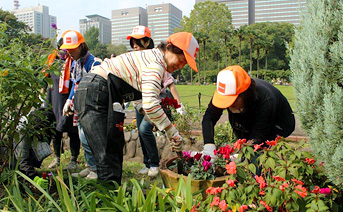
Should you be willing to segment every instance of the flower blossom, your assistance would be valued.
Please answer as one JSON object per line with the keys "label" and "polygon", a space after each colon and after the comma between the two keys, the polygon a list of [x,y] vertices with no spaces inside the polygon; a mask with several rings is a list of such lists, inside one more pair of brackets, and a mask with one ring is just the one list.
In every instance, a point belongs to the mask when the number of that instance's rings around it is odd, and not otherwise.
{"label": "flower blossom", "polygon": [[292,180],[292,181],[298,184],[303,185],[304,185],[304,182],[298,180],[294,178],[290,180]]}
{"label": "flower blossom", "polygon": [[193,158],[196,160],[200,160],[200,159],[202,155],[201,153],[196,153]]}
{"label": "flower blossom", "polygon": [[310,165],[314,164],[315,162],[316,161],[312,158],[306,158],[305,161],[307,163]]}
{"label": "flower blossom", "polygon": [[226,211],[228,206],[225,200],[222,200],[221,202],[220,200],[219,207],[222,211]]}
{"label": "flower blossom", "polygon": [[277,176],[273,176],[273,178],[277,181],[284,181],[286,180],[278,175]]}
{"label": "flower blossom", "polygon": [[57,30],[57,26],[56,23],[51,23],[51,27],[56,30]]}
{"label": "flower blossom", "polygon": [[240,205],[239,212],[243,212],[248,209],[248,206],[246,205],[242,205],[241,207]]}
{"label": "flower blossom", "polygon": [[318,194],[320,191],[320,187],[319,186],[315,186],[315,187],[311,192],[311,193]]}
{"label": "flower blossom", "polygon": [[218,206],[220,202],[220,198],[218,197],[214,197],[212,203],[210,205],[211,207],[216,206]]}
{"label": "flower blossom", "polygon": [[331,194],[331,190],[328,186],[327,188],[322,188],[320,189],[320,193],[323,194],[330,195]]}
{"label": "flower blossom", "polygon": [[302,187],[302,185],[298,185],[296,186],[295,187],[295,191],[294,189],[295,193],[296,193],[302,197],[303,198],[307,196],[307,193],[306,188]]}
{"label": "flower blossom", "polygon": [[260,190],[262,190],[264,187],[265,189],[266,183],[262,176],[255,175],[255,178],[258,184],[259,182],[260,186]]}
{"label": "flower blossom", "polygon": [[223,158],[228,159],[230,159],[230,154],[234,152],[234,150],[229,144],[224,147],[219,147],[219,150],[215,150],[215,154],[219,154],[223,155]]}
{"label": "flower blossom", "polygon": [[261,200],[260,203],[262,205],[268,210],[266,211],[272,211],[272,209],[269,205],[268,206],[266,202]]}
{"label": "flower blossom", "polygon": [[208,187],[210,188],[206,189],[206,193],[212,195],[220,194],[224,188],[218,187]]}
{"label": "flower blossom", "polygon": [[285,183],[279,186],[280,191],[281,190],[284,191],[284,189],[289,187],[289,184],[287,183]]}
{"label": "flower blossom", "polygon": [[211,162],[205,160],[202,162],[202,166],[203,166],[205,171],[209,171],[208,170],[211,166]]}
{"label": "flower blossom", "polygon": [[211,160],[211,156],[209,155],[204,155],[203,158],[205,161],[210,161]]}
{"label": "flower blossom", "polygon": [[246,139],[238,139],[234,144],[234,149],[240,150],[243,144],[246,143]]}
{"label": "flower blossom", "polygon": [[264,143],[260,143],[262,144],[255,144],[254,147],[254,152],[255,152],[262,147]]}
{"label": "flower blossom", "polygon": [[230,162],[230,163],[225,165],[225,167],[227,171],[228,174],[236,174],[237,170],[236,169],[236,163],[234,162]]}
{"label": "flower blossom", "polygon": [[266,141],[266,144],[271,146],[275,146],[277,144],[277,140],[273,140],[271,141]]}
{"label": "flower blossom", "polygon": [[226,182],[230,187],[234,187],[235,185],[236,180],[227,180]]}
{"label": "flower blossom", "polygon": [[190,159],[191,157],[191,152],[189,151],[183,151],[182,154],[183,152],[183,157],[187,159]]}

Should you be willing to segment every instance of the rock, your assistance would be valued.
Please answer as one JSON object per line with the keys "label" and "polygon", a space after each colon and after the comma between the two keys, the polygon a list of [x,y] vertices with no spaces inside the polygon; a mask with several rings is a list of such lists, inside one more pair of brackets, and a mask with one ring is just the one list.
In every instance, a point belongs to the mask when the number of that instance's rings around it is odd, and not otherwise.
{"label": "rock", "polygon": [[124,132],[124,138],[125,142],[129,142],[131,138],[131,132]]}
{"label": "rock", "polygon": [[156,141],[157,147],[158,149],[162,149],[165,145],[167,141],[168,140],[164,137],[166,136],[158,136],[157,138],[156,136]]}
{"label": "rock", "polygon": [[134,140],[132,140],[126,144],[126,156],[129,158],[133,158],[135,156],[136,152],[136,141]]}
{"label": "rock", "polygon": [[134,128],[131,132],[131,140],[137,140],[138,138],[138,131],[135,129]]}

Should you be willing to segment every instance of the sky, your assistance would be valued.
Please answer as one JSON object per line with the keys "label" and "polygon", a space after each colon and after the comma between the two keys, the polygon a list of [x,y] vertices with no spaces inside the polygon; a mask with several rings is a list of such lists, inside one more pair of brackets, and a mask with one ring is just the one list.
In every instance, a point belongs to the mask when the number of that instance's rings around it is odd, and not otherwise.
{"label": "sky", "polygon": [[[49,14],[57,17],[58,37],[66,30],[71,29],[75,30],[79,30],[79,19],[84,19],[88,15],[97,14],[111,19],[111,12],[112,10],[136,7],[138,6],[144,8],[148,5],[152,5],[166,3],[171,3],[182,11],[183,16],[188,16],[193,8],[196,0],[19,0],[20,7],[18,8],[23,8],[40,5],[44,5],[49,7]],[[0,6],[3,10],[12,11],[14,8],[14,4],[12,0],[0,0]]]}

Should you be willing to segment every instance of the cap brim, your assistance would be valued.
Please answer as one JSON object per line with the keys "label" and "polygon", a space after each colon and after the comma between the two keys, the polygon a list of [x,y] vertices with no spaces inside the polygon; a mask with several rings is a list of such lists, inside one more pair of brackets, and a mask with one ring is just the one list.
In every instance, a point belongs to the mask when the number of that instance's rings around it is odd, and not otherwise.
{"label": "cap brim", "polygon": [[75,48],[79,47],[80,44],[69,45],[63,44],[60,46],[60,49],[77,49]]}
{"label": "cap brim", "polygon": [[146,37],[145,35],[129,35],[128,37],[127,35],[127,40],[130,40],[131,38],[140,39]]}
{"label": "cap brim", "polygon": [[238,96],[239,95],[223,95],[219,94],[217,90],[216,89],[212,99],[212,104],[217,107],[223,109],[230,107],[236,100]]}
{"label": "cap brim", "polygon": [[194,59],[185,51],[183,51],[187,62],[190,67],[195,71],[198,72],[198,70],[196,64],[195,59]]}

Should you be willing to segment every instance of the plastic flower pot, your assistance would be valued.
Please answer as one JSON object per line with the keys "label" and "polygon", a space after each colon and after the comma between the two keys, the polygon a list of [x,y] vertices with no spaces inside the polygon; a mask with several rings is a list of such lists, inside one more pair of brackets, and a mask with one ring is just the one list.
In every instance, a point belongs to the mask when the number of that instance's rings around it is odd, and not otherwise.
{"label": "plastic flower pot", "polygon": [[[187,176],[179,174],[167,168],[178,158],[177,156],[166,160],[162,162],[161,166],[160,167],[160,171],[164,185],[168,188],[175,189],[176,191],[180,177],[184,177],[183,178],[186,184],[187,182]],[[219,187],[223,185],[228,178],[228,176],[221,176],[223,177],[218,177],[213,180],[192,180],[191,185],[192,194],[193,193],[199,191],[201,191],[203,199],[207,197],[206,190],[207,188],[212,187]]]}

